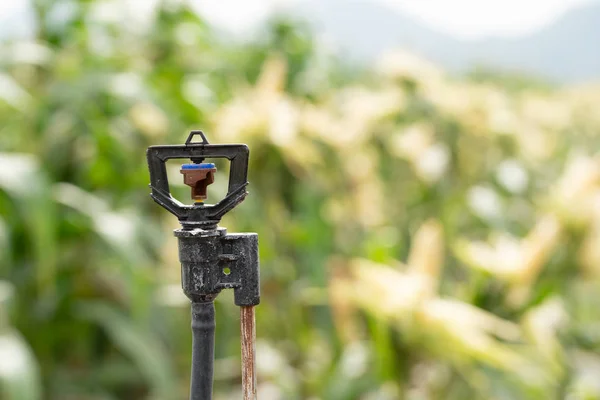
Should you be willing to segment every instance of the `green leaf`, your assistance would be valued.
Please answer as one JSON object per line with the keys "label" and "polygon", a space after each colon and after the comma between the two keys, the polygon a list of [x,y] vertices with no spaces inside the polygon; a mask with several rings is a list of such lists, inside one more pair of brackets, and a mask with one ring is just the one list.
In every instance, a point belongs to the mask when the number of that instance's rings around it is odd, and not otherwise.
{"label": "green leaf", "polygon": [[76,311],[80,316],[101,326],[115,346],[131,359],[144,378],[146,383],[150,389],[150,399],[167,400],[176,397],[175,384],[176,380],[170,358],[163,343],[149,330],[134,324],[132,320],[110,305],[99,302],[87,302],[78,304]]}

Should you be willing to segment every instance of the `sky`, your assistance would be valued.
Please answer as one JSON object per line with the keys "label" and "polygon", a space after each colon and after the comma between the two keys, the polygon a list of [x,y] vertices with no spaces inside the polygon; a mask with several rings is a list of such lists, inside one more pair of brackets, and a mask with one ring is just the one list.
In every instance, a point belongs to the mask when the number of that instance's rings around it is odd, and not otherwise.
{"label": "sky", "polygon": [[[537,30],[553,21],[570,8],[591,0],[360,0],[364,1],[378,1],[402,12],[407,13],[435,29],[460,38],[475,39],[490,36],[520,36]],[[217,24],[234,31],[242,31],[266,16],[273,10],[294,3],[308,0],[214,0],[198,2],[197,7]]]}
{"label": "sky", "polygon": [[[398,10],[409,14],[433,28],[456,37],[474,39],[489,36],[518,36],[532,32],[551,22],[567,9],[590,0],[360,0],[364,1],[378,1]],[[238,33],[250,28],[274,10],[307,0],[189,0],[198,9],[217,25]],[[0,6],[0,32],[9,29],[21,29],[22,25],[19,21],[26,14],[27,0],[2,0]],[[127,0],[133,3],[149,3],[145,0]]]}

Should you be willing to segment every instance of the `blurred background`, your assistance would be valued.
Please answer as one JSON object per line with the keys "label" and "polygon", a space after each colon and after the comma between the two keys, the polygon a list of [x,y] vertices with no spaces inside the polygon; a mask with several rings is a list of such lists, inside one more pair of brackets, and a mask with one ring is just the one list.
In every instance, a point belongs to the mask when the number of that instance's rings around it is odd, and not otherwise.
{"label": "blurred background", "polygon": [[[66,400],[183,399],[188,396],[191,342],[188,300],[181,293],[174,217],[150,200],[145,150],[149,145],[183,143],[191,129],[203,129],[213,143],[242,142],[251,146],[250,197],[221,221],[230,231],[259,232],[263,300],[257,311],[259,399],[385,400],[390,399],[600,399],[600,113],[600,3],[591,1],[310,1],[133,1],[17,0],[0,5],[0,399],[5,400],[54,399]],[[240,399],[239,312],[227,291],[217,298],[215,399]],[[226,165],[222,165],[209,191],[213,202],[226,192]],[[170,165],[174,196],[188,202],[189,195],[174,165]]]}

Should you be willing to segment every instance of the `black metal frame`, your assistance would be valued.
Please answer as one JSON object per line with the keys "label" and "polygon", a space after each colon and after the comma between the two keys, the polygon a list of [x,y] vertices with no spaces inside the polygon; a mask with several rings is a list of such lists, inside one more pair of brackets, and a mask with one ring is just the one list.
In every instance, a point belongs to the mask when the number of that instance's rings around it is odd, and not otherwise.
{"label": "black metal frame", "polygon": [[[147,158],[150,175],[151,196],[156,202],[176,216],[184,227],[215,228],[222,216],[244,200],[247,194],[246,188],[248,184],[247,177],[249,150],[245,144],[210,145],[202,131],[192,131],[184,145],[168,145],[150,146],[147,151]],[[170,159],[190,159],[195,162],[201,162],[206,158],[225,158],[231,162],[227,195],[215,205],[198,204],[194,205],[186,205],[180,202],[171,195],[165,163]],[[204,139],[201,143],[192,142],[194,135],[199,135]]]}

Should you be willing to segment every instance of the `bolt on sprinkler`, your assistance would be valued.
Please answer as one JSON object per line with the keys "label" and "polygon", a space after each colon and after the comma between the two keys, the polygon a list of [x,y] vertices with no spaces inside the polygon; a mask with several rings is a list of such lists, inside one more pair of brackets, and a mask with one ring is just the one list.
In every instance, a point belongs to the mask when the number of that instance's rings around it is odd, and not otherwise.
{"label": "bolt on sprinkler", "polygon": [[[249,149],[245,144],[229,144],[211,145],[201,131],[192,131],[183,145],[168,145],[150,146],[146,152],[150,174],[151,195],[154,201],[176,216],[182,227],[173,232],[178,239],[183,292],[191,301],[193,343],[190,400],[212,400],[215,319],[214,300],[222,289],[234,289],[234,303],[240,307],[243,400],[256,400],[255,349],[255,322],[254,307],[260,303],[259,278],[258,237],[257,233],[242,233],[228,234],[225,228],[217,226],[222,216],[242,202],[247,194],[246,190]],[[214,164],[203,162],[207,158],[226,158],[231,164],[227,196],[213,206],[203,202],[207,199],[207,186],[214,182],[216,169]],[[170,159],[189,159],[191,163],[183,164],[180,171],[185,184],[191,187],[191,197],[196,202],[192,205],[183,204],[171,196],[165,163]],[[192,142],[195,135],[201,136],[203,142]]]}

